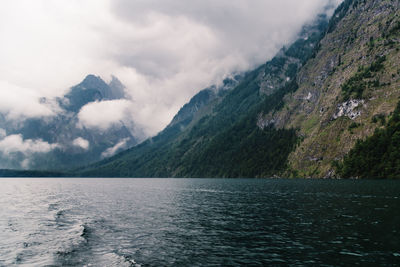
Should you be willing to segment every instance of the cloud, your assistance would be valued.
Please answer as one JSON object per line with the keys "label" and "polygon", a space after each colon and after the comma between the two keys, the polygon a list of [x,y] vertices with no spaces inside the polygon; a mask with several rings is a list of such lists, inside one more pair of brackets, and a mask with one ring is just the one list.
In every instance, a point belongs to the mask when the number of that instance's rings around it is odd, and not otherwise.
{"label": "cloud", "polygon": [[0,152],[6,155],[13,153],[19,152],[25,155],[30,155],[34,153],[47,153],[61,146],[57,144],[51,144],[40,139],[35,140],[29,139],[23,140],[22,135],[17,134],[15,135],[10,135],[5,137],[4,139],[0,140]]}
{"label": "cloud", "polygon": [[130,102],[126,100],[108,100],[110,101],[93,102],[86,105],[82,107],[78,115],[79,120],[78,125],[80,127],[93,128],[97,128],[101,130],[106,130],[111,127],[115,125],[120,125],[124,123],[122,122],[128,118],[127,110],[130,104]]}
{"label": "cloud", "polygon": [[0,112],[6,115],[7,119],[15,120],[19,119],[32,118],[47,117],[54,116],[60,109],[55,101],[49,101],[43,98],[41,98],[38,92],[32,89],[25,88],[14,85],[0,80]]}
{"label": "cloud", "polygon": [[5,130],[1,128],[0,129],[0,139],[1,139],[7,136],[7,134]]}
{"label": "cloud", "polygon": [[109,157],[113,155],[119,150],[125,148],[127,143],[129,139],[130,138],[125,138],[123,139],[115,145],[114,146],[107,149],[101,154],[102,158],[104,158]]}
{"label": "cloud", "polygon": [[[23,139],[22,135],[18,134],[6,136],[0,136],[0,168],[9,168],[10,164],[15,167],[19,165],[22,169],[29,169],[31,162],[40,154],[44,154],[61,147],[62,146],[56,143],[51,144],[40,139]],[[0,132],[4,133],[6,131],[2,132],[0,129]]]}
{"label": "cloud", "polygon": [[[1,98],[8,99],[13,98],[13,103],[19,103],[14,110],[6,101],[0,101],[0,112],[7,112],[10,118],[28,116],[51,116],[55,110],[37,101],[43,96],[48,97],[60,96],[89,73],[94,73],[106,79],[113,73],[125,84],[132,101],[128,108],[129,118],[142,128],[146,135],[153,135],[163,128],[184,103],[199,90],[221,80],[229,73],[248,70],[269,59],[284,45],[293,41],[302,25],[308,22],[330,2],[338,4],[340,0],[282,0],[278,1],[264,0],[221,0],[217,1],[203,0],[182,1],[178,0],[85,0],[62,0],[58,1],[44,0],[3,0],[0,12],[0,86]],[[94,126],[88,119],[89,108],[81,114],[83,125]],[[29,88],[32,93],[20,100],[11,96],[20,95],[28,91],[21,88]],[[28,105],[32,113],[17,107]],[[107,123],[98,121],[102,127],[110,127]],[[116,104],[111,107],[121,110]]]}
{"label": "cloud", "polygon": [[75,146],[82,148],[84,150],[88,150],[89,148],[89,141],[81,137],[77,137],[79,138],[74,139],[72,143],[74,147]]}

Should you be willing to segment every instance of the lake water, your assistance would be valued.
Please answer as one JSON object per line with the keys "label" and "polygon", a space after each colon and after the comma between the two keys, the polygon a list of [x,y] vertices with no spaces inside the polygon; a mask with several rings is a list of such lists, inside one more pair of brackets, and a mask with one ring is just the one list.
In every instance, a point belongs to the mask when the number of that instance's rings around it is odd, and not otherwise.
{"label": "lake water", "polygon": [[333,266],[395,266],[400,264],[400,181],[308,180],[246,179],[31,179],[2,178],[0,182],[0,266],[20,265],[31,266],[174,266],[243,265],[262,266],[279,265],[300,266],[304,265]]}

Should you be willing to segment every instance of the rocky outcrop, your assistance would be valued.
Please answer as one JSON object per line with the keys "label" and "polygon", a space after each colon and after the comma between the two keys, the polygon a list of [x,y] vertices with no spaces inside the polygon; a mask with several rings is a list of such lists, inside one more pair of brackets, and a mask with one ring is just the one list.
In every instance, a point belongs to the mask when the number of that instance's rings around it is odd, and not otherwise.
{"label": "rocky outcrop", "polygon": [[365,102],[364,100],[360,100],[354,99],[355,100],[351,100],[338,104],[337,107],[337,111],[333,116],[332,118],[335,119],[340,118],[338,117],[346,116],[352,120],[353,120],[361,115],[361,110],[359,109]]}

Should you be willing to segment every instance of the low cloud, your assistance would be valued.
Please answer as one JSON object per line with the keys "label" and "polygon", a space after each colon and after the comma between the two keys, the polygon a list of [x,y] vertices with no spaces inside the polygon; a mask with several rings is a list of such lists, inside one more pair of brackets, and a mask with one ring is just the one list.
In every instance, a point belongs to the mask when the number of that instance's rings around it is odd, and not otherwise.
{"label": "low cloud", "polygon": [[107,149],[101,154],[102,158],[104,158],[112,156],[119,150],[120,150],[126,147],[127,141],[128,143],[129,138],[125,138],[123,139],[115,145],[114,146]]}
{"label": "low cloud", "polygon": [[73,145],[74,146],[82,148],[84,150],[88,150],[89,148],[89,141],[81,137],[77,137],[79,138],[74,139],[72,143]]}
{"label": "low cloud", "polygon": [[20,87],[0,80],[0,112],[6,115],[6,118],[10,120],[17,120],[29,118],[33,118],[48,117],[56,115],[57,113],[61,111],[57,104],[54,100],[50,101],[45,99],[40,96],[39,92],[35,91],[36,90]]}
{"label": "low cloud", "polygon": [[18,134],[11,135],[6,136],[0,140],[0,156],[1,160],[0,165],[1,168],[8,168],[9,164],[16,164],[12,166],[18,166],[24,169],[29,169],[30,167],[31,161],[34,161],[34,157],[38,156],[38,154],[42,154],[47,153],[53,150],[62,147],[58,143],[51,144],[40,139],[23,139],[22,135]]}
{"label": "low cloud", "polygon": [[[0,112],[7,114],[8,119],[31,117],[51,116],[58,111],[50,105],[39,102],[41,97],[62,96],[70,86],[77,84],[90,72],[107,79],[114,73],[126,86],[132,101],[128,109],[128,119],[133,120],[142,128],[146,135],[153,135],[162,129],[185,102],[199,90],[223,79],[227,74],[248,70],[268,60],[283,46],[293,41],[304,23],[310,22],[328,4],[336,5],[342,0],[283,0],[277,1],[255,0],[194,0],[189,2],[180,0],[150,0],[142,1],[120,0],[61,0],[57,1],[43,0],[3,0],[0,14],[0,43]],[[93,111],[99,111],[100,103],[82,109],[80,116],[82,126],[106,128],[112,124],[108,113],[100,112],[95,120]],[[116,115],[122,117],[119,105],[105,104],[104,107],[117,108]]]}
{"label": "low cloud", "polygon": [[24,140],[21,134],[17,134],[15,135],[10,135],[5,137],[4,139],[0,140],[0,152],[6,155],[19,152],[25,155],[30,155],[36,153],[47,153],[61,146],[58,144],[51,144],[40,139],[35,140],[29,139]]}
{"label": "low cloud", "polygon": [[5,130],[1,128],[0,129],[0,139],[4,138],[4,136],[5,138],[7,134]]}
{"label": "low cloud", "polygon": [[127,116],[129,116],[128,112],[128,108],[131,103],[126,100],[111,100],[109,101],[93,102],[86,105],[81,109],[78,115],[79,120],[78,125],[80,127],[93,128],[97,128],[101,130],[106,130],[111,127],[117,125],[123,124],[124,120],[133,120]]}

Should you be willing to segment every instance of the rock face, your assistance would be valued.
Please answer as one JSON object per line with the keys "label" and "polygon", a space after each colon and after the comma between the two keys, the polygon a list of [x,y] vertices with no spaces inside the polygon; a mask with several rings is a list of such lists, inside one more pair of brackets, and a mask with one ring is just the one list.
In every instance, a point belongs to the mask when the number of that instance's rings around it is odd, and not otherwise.
{"label": "rock face", "polygon": [[[370,136],[379,125],[373,122],[373,116],[387,116],[393,111],[400,95],[400,71],[399,67],[400,57],[400,26],[400,1],[369,0],[365,1],[348,1],[343,3],[332,19],[335,23],[321,41],[315,57],[310,59],[301,69],[297,75],[298,89],[295,93],[286,96],[284,104],[285,108],[277,112],[262,115],[259,125],[262,126],[273,120],[275,127],[287,129],[293,128],[297,129],[302,141],[289,156],[288,172],[283,175],[290,175],[306,177],[330,177],[336,174],[331,162],[342,159],[354,145],[357,140]],[[360,126],[350,130],[351,124]]]}
{"label": "rock face", "polygon": [[260,93],[267,95],[270,95],[281,88],[294,79],[298,70],[304,62],[306,57],[313,52],[319,40],[321,34],[321,30],[326,28],[328,23],[328,19],[325,15],[321,15],[312,23],[304,26],[298,40],[288,48],[282,48],[280,52],[270,61],[265,64],[265,69],[261,72],[259,77],[258,77],[260,89]]}
{"label": "rock face", "polygon": [[[4,151],[0,152],[1,163],[0,168],[27,169],[60,169],[73,168],[94,162],[102,159],[102,154],[108,149],[114,153],[137,144],[138,140],[132,133],[131,129],[122,124],[104,130],[82,127],[79,123],[78,114],[82,107],[92,102],[125,98],[124,87],[115,76],[109,84],[105,83],[101,78],[93,75],[88,75],[81,83],[71,88],[69,92],[62,98],[56,99],[62,109],[56,116],[45,119],[28,119],[22,122],[16,123],[5,120],[4,116],[0,115],[0,127],[10,138],[19,138],[22,140],[20,145],[29,142],[39,148],[39,145],[46,146],[53,145],[52,149],[47,150],[31,151],[27,152],[22,150],[15,149],[11,152]],[[113,150],[111,149],[120,143],[120,146]],[[0,142],[5,136],[0,136]],[[51,100],[43,99],[42,101],[53,101]]]}
{"label": "rock face", "polygon": [[353,120],[360,116],[361,115],[361,111],[356,109],[358,108],[358,107],[363,105],[365,101],[363,100],[352,99],[352,100],[347,101],[337,105],[337,112],[333,115],[333,119],[338,119],[339,117],[346,116],[352,120]]}
{"label": "rock face", "polygon": [[194,96],[191,99],[188,103],[184,105],[174,117],[170,123],[167,128],[175,127],[178,123],[180,125],[180,129],[183,130],[191,123],[196,115],[204,108],[209,109],[212,102],[218,102],[219,98],[220,100],[226,92],[232,89],[239,84],[239,83],[243,78],[243,74],[237,74],[225,79],[222,84],[218,86],[214,85],[208,88],[202,90]]}
{"label": "rock face", "polygon": [[114,76],[110,84],[106,84],[100,77],[93,75],[88,75],[81,83],[71,88],[70,92],[65,95],[64,98],[59,100],[62,107],[68,111],[77,112],[85,105],[91,102],[106,100],[110,100],[121,99],[125,98],[124,87],[120,81]]}
{"label": "rock face", "polygon": [[125,90],[125,86],[119,81],[117,77],[113,76],[112,75],[112,79],[110,83],[109,84],[111,94],[109,97],[109,99],[122,99],[127,98],[127,97],[124,90]]}

